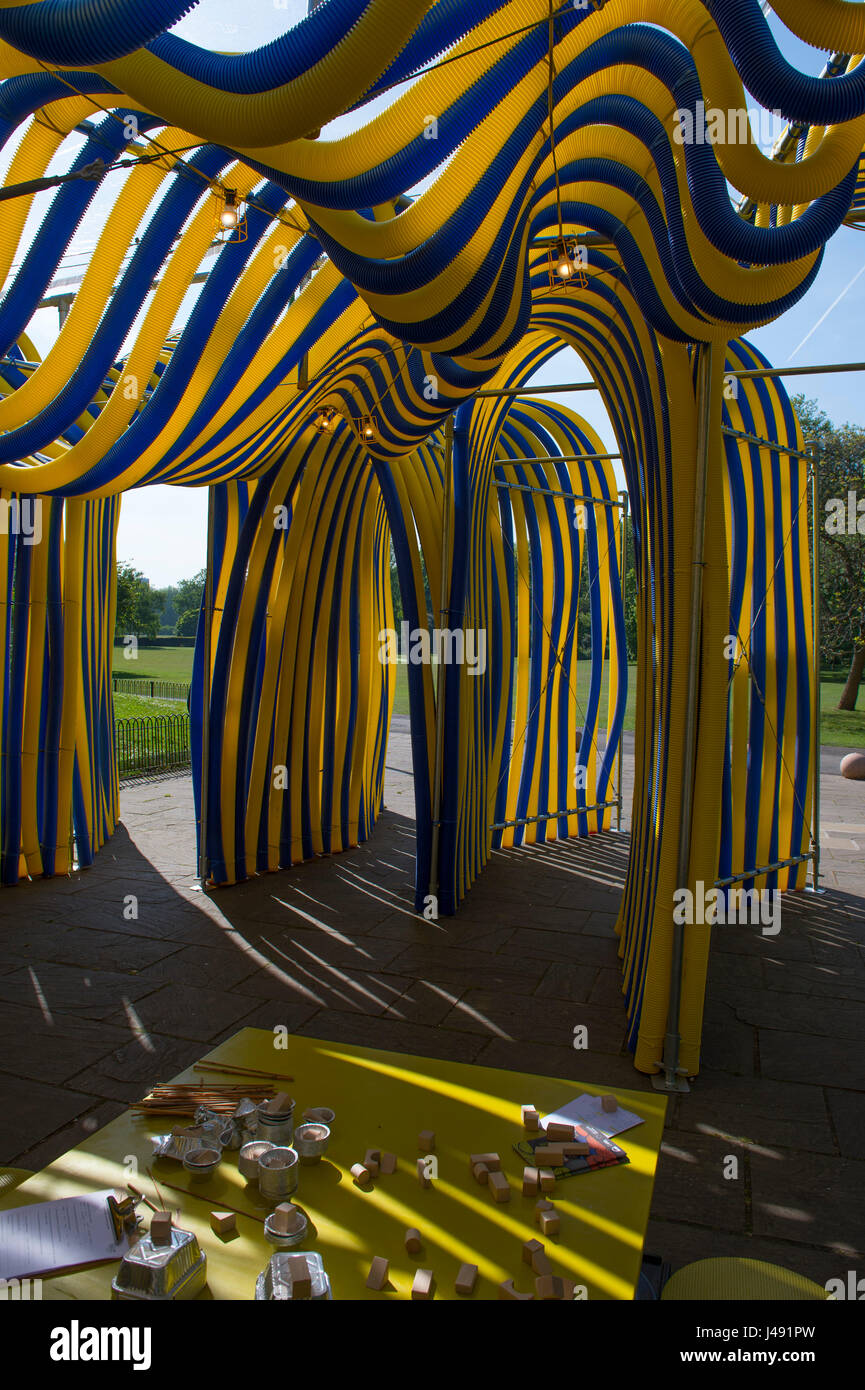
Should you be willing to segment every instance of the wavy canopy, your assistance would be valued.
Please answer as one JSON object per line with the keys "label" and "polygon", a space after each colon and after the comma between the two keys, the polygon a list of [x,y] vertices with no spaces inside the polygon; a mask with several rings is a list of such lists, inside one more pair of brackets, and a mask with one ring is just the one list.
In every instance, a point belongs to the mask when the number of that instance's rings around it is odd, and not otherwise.
{"label": "wavy canopy", "polygon": [[[273,42],[248,55],[209,53],[167,31],[194,6],[177,0],[0,0],[0,143],[9,151],[6,186],[70,174],[33,219],[34,194],[3,201],[0,391],[0,488],[5,499],[39,496],[50,518],[44,547],[5,535],[9,677],[3,693],[3,881],[69,866],[71,823],[81,863],[112,833],[117,803],[109,690],[113,548],[120,494],[152,483],[214,487],[217,523],[213,560],[216,617],[199,631],[194,716],[205,686],[211,691],[209,739],[194,752],[208,858],[218,882],[354,843],[371,832],[378,809],[394,674],[374,658],[376,633],[392,624],[391,546],[406,615],[417,629],[431,621],[426,594],[444,592],[452,626],[488,633],[491,661],[482,679],[449,669],[438,708],[430,670],[409,669],[418,828],[417,907],[435,880],[444,910],[454,910],[501,838],[603,830],[622,724],[624,681],[613,675],[606,714],[598,690],[604,660],[624,675],[614,481],[586,424],[560,407],[473,399],[484,385],[520,390],[563,343],[582,355],[611,417],[633,511],[638,586],[637,783],[631,864],[619,928],[631,1043],[638,1067],[656,1070],[668,1021],[672,896],[678,884],[678,809],[692,792],[699,810],[690,842],[689,883],[792,858],[781,887],[801,887],[809,845],[815,727],[801,436],[782,389],[753,381],[725,401],[724,371],[759,360],[744,336],[792,307],[815,281],[828,238],[861,215],[865,96],[865,5],[831,0],[774,0],[776,17],[804,42],[833,54],[821,80],[794,70],[782,55],[758,0],[598,0],[585,6],[537,0],[328,0]],[[708,518],[699,663],[700,739],[693,769],[681,752],[694,573],[698,364],[712,348]],[[696,1071],[709,929],[694,929],[686,945],[682,1064]],[[592,676],[575,704],[573,622],[582,602],[591,609]],[[780,111],[791,127],[777,160],[760,149],[744,110]],[[37,307],[61,299],[70,310],[43,360],[27,335]],[[63,287],[63,267],[78,232],[96,240],[74,293]],[[741,663],[729,671],[724,640],[731,630],[745,634],[759,701]],[[681,140],[712,111],[727,113],[734,138]],[[555,491],[597,497],[583,536]],[[451,503],[441,449],[443,422],[456,412]],[[444,795],[436,823],[436,714],[443,723]],[[581,266],[566,289],[554,273],[558,242]],[[242,205],[239,229],[217,232],[227,191]],[[574,757],[589,779],[576,803],[567,795]],[[351,111],[352,133],[329,139],[327,124]]]}

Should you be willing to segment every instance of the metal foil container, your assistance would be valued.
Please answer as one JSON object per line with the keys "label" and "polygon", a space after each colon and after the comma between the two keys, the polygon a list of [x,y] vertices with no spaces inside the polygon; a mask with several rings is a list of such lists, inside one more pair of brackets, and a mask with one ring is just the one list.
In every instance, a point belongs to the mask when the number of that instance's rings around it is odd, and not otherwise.
{"label": "metal foil container", "polygon": [[[255,1297],[256,1301],[285,1301],[291,1299],[292,1285],[289,1260],[293,1257],[286,1253],[277,1252],[271,1258],[268,1264],[257,1279]],[[316,1253],[299,1252],[306,1260],[311,1280],[310,1300],[332,1300],[331,1286],[320,1255]]]}
{"label": "metal foil container", "polygon": [[292,1099],[286,1110],[278,1116],[271,1115],[265,1107],[269,1102],[265,1101],[258,1106],[257,1115],[258,1127],[257,1131],[258,1137],[269,1140],[278,1146],[288,1146],[292,1143],[294,1131],[294,1120],[293,1116],[295,1103]]}
{"label": "metal foil container", "polygon": [[278,1249],[288,1249],[297,1247],[307,1238],[309,1223],[305,1213],[299,1211],[301,1223],[297,1231],[290,1233],[279,1233],[273,1227],[273,1214],[269,1215],[264,1221],[264,1234],[268,1242]]}
{"label": "metal foil container", "polygon": [[222,1152],[221,1148],[208,1144],[202,1148],[200,1141],[198,1146],[187,1151],[183,1159],[184,1169],[188,1172],[193,1181],[209,1178],[216,1170],[221,1162]]}
{"label": "metal foil container", "polygon": [[258,1181],[260,1194],[267,1200],[276,1203],[291,1195],[298,1187],[298,1156],[295,1150],[289,1147],[273,1147],[260,1156],[258,1166]]}
{"label": "metal foil container", "polygon": [[120,1300],[166,1301],[193,1298],[205,1287],[207,1275],[206,1257],[193,1233],[172,1228],[170,1245],[160,1246],[154,1245],[149,1234],[144,1236],[123,1258],[112,1282],[112,1298]]}
{"label": "metal foil container", "polygon": [[294,1146],[302,1164],[312,1164],[318,1162],[327,1150],[330,1138],[330,1130],[326,1124],[319,1122],[304,1122],[296,1128]]}
{"label": "metal foil container", "polygon": [[257,1139],[243,1145],[239,1152],[238,1159],[238,1168],[242,1176],[251,1182],[258,1182],[259,1174],[259,1160],[262,1155],[276,1146],[270,1141]]}
{"label": "metal foil container", "polygon": [[303,1120],[316,1123],[321,1123],[327,1126],[333,1132],[335,1118],[335,1113],[330,1107],[314,1107],[306,1109],[303,1113]]}

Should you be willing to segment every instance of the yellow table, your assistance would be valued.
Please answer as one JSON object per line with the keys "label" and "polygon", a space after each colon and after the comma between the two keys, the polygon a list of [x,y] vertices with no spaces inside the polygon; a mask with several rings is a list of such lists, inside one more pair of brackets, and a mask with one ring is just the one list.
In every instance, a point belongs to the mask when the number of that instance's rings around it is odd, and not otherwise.
{"label": "yellow table", "polygon": [[[480,1267],[474,1298],[496,1300],[498,1284],[511,1277],[521,1292],[533,1291],[533,1273],[522,1260],[522,1242],[541,1235],[534,1222],[535,1199],[521,1196],[522,1163],[511,1147],[523,1137],[519,1105],[532,1104],[547,1114],[582,1092],[607,1091],[582,1080],[569,1081],[290,1036],[286,1050],[275,1049],[273,1033],[245,1028],[204,1059],[288,1074],[295,1079],[286,1087],[297,1100],[296,1119],[310,1106],[328,1106],[336,1112],[329,1152],[319,1165],[300,1168],[296,1200],[311,1218],[310,1236],[301,1248],[321,1252],[336,1299],[406,1299],[417,1267],[434,1270],[437,1298],[455,1299],[454,1279],[463,1261]],[[0,1199],[0,1209],[133,1183],[154,1199],[149,1166],[168,1206],[180,1210],[176,1223],[195,1232],[208,1258],[208,1298],[253,1299],[256,1277],[274,1251],[264,1238],[262,1221],[269,1210],[237,1171],[236,1154],[228,1151],[214,1178],[193,1185],[180,1163],[152,1160],[151,1135],[170,1130],[173,1121],[126,1114]],[[632,1300],[638,1278],[667,1100],[658,1093],[616,1091],[621,1105],[643,1116],[645,1123],[618,1138],[631,1163],[559,1181],[552,1197],[561,1216],[561,1235],[543,1241],[555,1271],[586,1287],[589,1299]],[[44,1298],[100,1299],[109,1297],[114,1265],[102,1265],[45,1279]],[[469,1153],[497,1151],[512,1188],[510,1203],[500,1204],[469,1175]],[[353,1183],[349,1170],[372,1147],[397,1153],[399,1170],[364,1192]],[[430,1190],[421,1189],[416,1172],[420,1131],[435,1130],[439,1177]],[[377,1254],[390,1260],[391,1288],[377,1294],[364,1286],[370,1263]],[[210,1229],[210,1211],[237,1209],[237,1234],[224,1241]],[[417,1257],[407,1254],[403,1237],[408,1226],[418,1227],[425,1245]],[[201,1080],[202,1074],[188,1070],[175,1080]],[[229,1082],[238,1078],[208,1073],[207,1080]]]}

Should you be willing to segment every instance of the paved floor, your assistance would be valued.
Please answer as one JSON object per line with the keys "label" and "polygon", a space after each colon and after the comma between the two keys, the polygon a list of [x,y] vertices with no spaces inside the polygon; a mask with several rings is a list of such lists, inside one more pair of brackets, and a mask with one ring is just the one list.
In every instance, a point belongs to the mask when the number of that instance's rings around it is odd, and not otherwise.
{"label": "paved floor", "polygon": [[[634,1071],[624,1045],[624,1018],[613,928],[626,865],[627,834],[496,854],[457,918],[427,924],[412,913],[413,807],[405,724],[396,720],[388,755],[387,809],[367,847],[207,896],[196,891],[190,780],[182,776],[122,790],[123,824],[92,870],[70,879],[37,882],[0,893],[0,1162],[40,1168],[119,1112],[156,1080],[170,1076],[242,1026],[276,1027],[339,1040],[640,1089],[651,1083]],[[671,1103],[646,1250],[679,1264],[711,1254],[746,1254],[783,1264],[821,1282],[865,1265],[865,786],[840,780],[837,757],[827,752],[823,777],[825,895],[785,898],[782,933],[769,940],[740,927],[715,930],[708,998],[703,1069],[690,1094]],[[589,1027],[589,1053],[573,1052],[575,1025]]]}

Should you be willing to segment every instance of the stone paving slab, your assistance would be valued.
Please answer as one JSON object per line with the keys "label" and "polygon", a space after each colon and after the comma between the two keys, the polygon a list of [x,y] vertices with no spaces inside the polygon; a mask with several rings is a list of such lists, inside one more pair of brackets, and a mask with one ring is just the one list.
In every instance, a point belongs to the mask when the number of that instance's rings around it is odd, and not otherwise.
{"label": "stone paving slab", "polygon": [[[615,922],[628,862],[627,815],[622,833],[497,851],[456,918],[428,923],[413,913],[414,806],[406,721],[395,720],[387,755],[386,810],[367,846],[204,896],[196,886],[191,780],[182,776],[121,789],[123,823],[92,869],[68,879],[43,880],[0,892],[0,1162],[40,1168],[111,1118],[155,1082],[171,1076],[242,1026],[278,1027],[318,1037],[559,1077],[648,1092],[651,1079],[634,1071],[626,1044]],[[646,1249],[677,1265],[710,1255],[739,1254],[775,1261],[821,1282],[846,1274],[862,1254],[865,1115],[865,787],[842,781],[830,754],[823,761],[824,894],[784,895],[781,935],[765,939],[755,929],[721,928],[713,934],[702,1070],[689,1095],[671,1099]],[[588,1026],[589,1051],[574,1050],[574,1027]],[[627,756],[624,782],[630,797],[633,759]]]}

